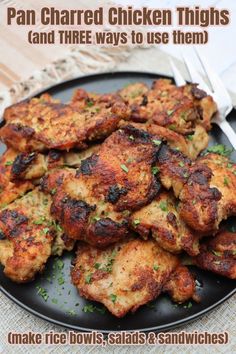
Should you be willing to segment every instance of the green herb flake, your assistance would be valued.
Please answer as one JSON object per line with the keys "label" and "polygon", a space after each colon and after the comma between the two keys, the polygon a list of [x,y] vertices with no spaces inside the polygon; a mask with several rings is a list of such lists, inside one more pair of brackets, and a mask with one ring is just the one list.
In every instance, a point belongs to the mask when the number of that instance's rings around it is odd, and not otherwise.
{"label": "green herb flake", "polygon": [[5,166],[9,166],[13,165],[13,161],[7,161],[5,164]]}
{"label": "green herb flake", "polygon": [[37,293],[39,295],[43,298],[46,303],[47,301],[49,297],[49,296],[46,289],[42,287],[38,286],[35,288],[38,290]]}
{"label": "green herb flake", "polygon": [[129,170],[126,165],[122,164],[120,166],[123,171],[127,173],[128,173]]}
{"label": "green herb flake", "polygon": [[140,219],[135,219],[133,222],[134,225],[136,226],[140,224]]}
{"label": "green herb flake", "polygon": [[174,111],[175,110],[167,110],[167,115],[170,116]]}
{"label": "green herb flake", "polygon": [[153,175],[157,175],[155,174],[159,173],[159,171],[160,171],[158,167],[154,166],[154,168],[153,166],[151,170]]}
{"label": "green herb flake", "polygon": [[92,107],[94,104],[94,102],[90,100],[91,101],[87,101],[87,107]]}
{"label": "green herb flake", "polygon": [[184,306],[185,310],[187,308],[188,309],[192,307],[193,306],[191,302],[188,303],[188,304]]}
{"label": "green herb flake", "polygon": [[72,316],[75,316],[76,314],[75,310],[68,310],[67,313]]}
{"label": "green herb flake", "polygon": [[113,294],[109,294],[111,295],[109,296],[111,301],[114,303],[115,303],[117,299],[117,295]]}
{"label": "green herb flake", "polygon": [[55,189],[54,187],[51,191],[51,195],[55,195],[55,194],[57,191],[56,187]]}
{"label": "green herb flake", "polygon": [[52,300],[51,300],[53,304],[58,304],[58,300],[56,298],[52,298]]}
{"label": "green herb flake", "polygon": [[181,161],[180,160],[179,165],[180,167],[184,167],[184,163]]}
{"label": "green herb flake", "polygon": [[152,141],[155,145],[159,146],[162,142],[161,140],[153,139]]}
{"label": "green herb flake", "polygon": [[61,275],[58,279],[58,283],[59,285],[63,285],[65,282],[65,280]]}
{"label": "green herb flake", "polygon": [[95,309],[95,306],[91,304],[87,305],[85,305],[82,309],[83,312],[88,313],[93,313]]}
{"label": "green herb flake", "polygon": [[158,265],[154,265],[153,268],[156,272],[159,268],[159,266]]}
{"label": "green herb flake", "polygon": [[159,206],[162,211],[168,211],[167,204],[167,202],[165,201],[161,201],[159,205]]}
{"label": "green herb flake", "polygon": [[51,230],[48,228],[44,228],[43,231],[43,232],[45,235]]}
{"label": "green herb flake", "polygon": [[92,274],[91,273],[89,274],[85,277],[85,283],[87,284],[91,284],[92,280]]}
{"label": "green herb flake", "polygon": [[224,177],[224,184],[225,186],[229,186],[229,179],[226,177]]}
{"label": "green herb flake", "polygon": [[207,152],[211,152],[219,154],[224,156],[228,156],[232,153],[233,149],[229,148],[222,144],[219,144],[212,146],[207,149]]}
{"label": "green herb flake", "polygon": [[187,139],[190,141],[194,140],[193,139],[193,135],[187,135]]}
{"label": "green herb flake", "polygon": [[95,263],[94,266],[95,269],[99,269],[101,267],[101,263]]}
{"label": "green herb flake", "polygon": [[216,256],[220,257],[221,256],[221,252],[219,252],[212,250],[212,253]]}
{"label": "green herb flake", "polygon": [[64,263],[61,259],[57,259],[56,264],[58,269],[61,270],[64,268]]}
{"label": "green herb flake", "polygon": [[172,124],[168,127],[171,131],[172,130],[175,131],[176,129],[176,125]]}
{"label": "green herb flake", "polygon": [[231,169],[233,165],[232,163],[228,163],[227,166],[227,168]]}
{"label": "green herb flake", "polygon": [[94,216],[93,219],[94,222],[99,221],[101,218],[98,216]]}

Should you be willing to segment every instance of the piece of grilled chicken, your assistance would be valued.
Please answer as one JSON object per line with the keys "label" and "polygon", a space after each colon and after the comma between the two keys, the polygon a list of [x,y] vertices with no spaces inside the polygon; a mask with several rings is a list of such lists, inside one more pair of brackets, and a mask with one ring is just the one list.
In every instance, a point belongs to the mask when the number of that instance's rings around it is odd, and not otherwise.
{"label": "piece of grilled chicken", "polygon": [[164,291],[169,293],[175,301],[182,302],[195,297],[195,282],[190,272],[185,267],[181,266],[178,258],[160,248],[155,240],[144,240],[131,238],[111,246],[103,250],[100,250],[87,244],[79,244],[74,268],[72,270],[72,282],[77,288],[80,295],[90,300],[94,300],[104,304],[112,314],[118,317],[122,317],[130,311],[134,312],[142,305],[156,298]]}
{"label": "piece of grilled chicken", "polygon": [[1,139],[7,146],[12,147],[22,152],[44,151],[50,149],[68,150],[74,148],[85,148],[89,142],[104,138],[116,130],[120,120],[128,118],[129,114],[129,109],[120,96],[112,94],[102,95],[92,95],[81,89],[79,94],[77,94],[69,104],[63,104],[58,100],[52,98],[49,94],[45,94],[38,98],[34,98],[23,101],[7,108],[4,114],[5,125],[0,130],[0,135]]}
{"label": "piece of grilled chicken", "polygon": [[52,218],[50,214],[51,199],[49,195],[45,195],[36,188],[33,191],[29,192],[21,198],[16,200],[4,209],[0,211],[0,224],[1,236],[5,238],[0,240],[0,262],[4,267],[4,271],[5,275],[15,282],[20,283],[27,282],[33,280],[35,276],[38,272],[42,272],[48,259],[52,254],[59,255],[65,250],[71,250],[74,246],[74,241],[65,236],[62,229]]}
{"label": "piece of grilled chicken", "polygon": [[193,258],[193,263],[203,269],[211,271],[218,274],[232,279],[236,279],[236,233],[227,231],[219,231],[217,235],[214,237],[202,242],[199,255]]}
{"label": "piece of grilled chicken", "polygon": [[171,191],[163,191],[157,195],[152,202],[130,215],[130,226],[146,240],[151,235],[156,241],[160,247],[172,253],[179,253],[184,250],[190,255],[197,255],[199,252],[199,238],[184,222],[180,217],[178,211],[178,200],[176,199]]}
{"label": "piece of grilled chicken", "polygon": [[18,153],[12,164],[10,173],[10,177],[12,181],[23,180],[36,180],[44,176],[46,172],[58,168],[65,167],[72,167],[76,168],[80,166],[81,161],[85,159],[98,151],[100,144],[95,144],[97,145],[92,145],[85,150],[79,151],[72,150],[68,152],[64,151],[54,150],[50,150],[47,154],[43,154],[38,152],[26,153]]}
{"label": "piece of grilled chicken", "polygon": [[112,134],[100,147],[99,152],[82,161],[80,168],[76,170],[56,171],[43,179],[42,184],[43,191],[55,191],[51,210],[52,214],[64,228],[69,237],[80,240],[84,240],[94,245],[105,246],[127,236],[129,232],[128,227],[128,217],[131,211],[136,210],[152,201],[160,189],[160,185],[152,169],[156,161],[157,155],[161,142],[157,137],[131,126],[126,126]]}
{"label": "piece of grilled chicken", "polygon": [[21,180],[15,182],[11,181],[11,171],[12,165],[18,153],[12,149],[7,149],[0,158],[0,209],[1,209],[19,197],[23,195],[28,191],[33,189],[35,187],[31,181]]}
{"label": "piece of grilled chicken", "polygon": [[209,96],[203,91],[197,88],[197,84],[189,84],[179,87],[175,86],[171,80],[164,79],[160,79],[153,82],[151,89],[143,83],[137,83],[131,84],[125,87],[118,92],[123,99],[129,104],[131,111],[131,120],[138,122],[151,122],[160,126],[163,126],[185,135],[193,133],[195,128],[198,124],[202,125],[206,130],[210,130],[212,117],[217,110],[216,105],[211,96]]}
{"label": "piece of grilled chicken", "polygon": [[189,226],[203,234],[209,235],[216,232],[219,228],[221,221],[226,219],[230,216],[236,215],[236,164],[230,161],[227,157],[214,153],[211,153],[199,158],[193,165],[190,170],[190,175],[179,195],[180,202],[179,209],[180,216]]}
{"label": "piece of grilled chicken", "polygon": [[[132,121],[132,125],[136,127],[137,129],[141,129],[158,136],[167,142],[168,146],[181,152],[186,156],[193,160],[197,158],[200,153],[207,147],[209,139],[208,133],[206,131],[201,125],[196,125],[195,129],[193,134],[185,136],[172,130],[165,127],[150,123],[133,123]],[[120,121],[120,127],[131,124],[131,122],[127,121]]]}

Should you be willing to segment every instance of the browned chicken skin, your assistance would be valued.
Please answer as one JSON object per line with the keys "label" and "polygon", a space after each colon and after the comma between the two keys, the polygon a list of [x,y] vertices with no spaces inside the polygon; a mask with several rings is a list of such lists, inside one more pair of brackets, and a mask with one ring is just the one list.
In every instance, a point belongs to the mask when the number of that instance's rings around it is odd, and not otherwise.
{"label": "browned chicken skin", "polygon": [[128,107],[119,96],[111,94],[107,95],[99,95],[91,99],[85,91],[83,99],[83,106],[78,102],[72,102],[69,104],[64,104],[47,94],[42,95],[40,98],[33,98],[29,100],[18,103],[6,109],[4,116],[6,123],[0,130],[0,137],[5,144],[23,152],[42,151],[52,149],[68,150],[74,147],[79,148],[84,148],[88,142],[100,139],[107,136],[116,129],[120,120],[128,118],[129,112]]}
{"label": "browned chicken skin", "polygon": [[[50,196],[45,195],[36,188],[11,204],[0,212],[0,230],[5,239],[0,240],[0,261],[3,265],[5,275],[14,281],[19,283],[26,282],[33,280],[36,274],[42,271],[49,257],[52,253],[57,254],[62,254],[58,247],[70,250],[73,248],[74,243],[65,239],[65,244],[63,241],[63,233],[61,228],[55,223],[50,215],[50,210],[51,200]],[[57,244],[54,246],[54,241]]]}
{"label": "browned chicken skin", "polygon": [[199,253],[198,242],[199,244],[199,238],[194,233],[180,218],[178,212],[177,201],[172,193],[164,191],[158,194],[158,195],[151,203],[132,214],[130,218],[131,226],[134,230],[139,233],[141,237],[146,238],[151,234],[153,238],[157,241],[158,245],[164,249],[172,253],[179,253],[184,250],[191,255],[195,255]]}
{"label": "browned chicken skin", "polygon": [[209,130],[211,126],[211,119],[213,115],[217,110],[216,105],[211,96],[207,96],[205,92],[197,88],[197,85],[193,84],[189,84],[179,87],[175,86],[170,80],[162,79],[154,81],[151,89],[148,89],[146,85],[139,83],[131,84],[118,92],[124,100],[129,103],[131,110],[131,120],[138,122],[144,122],[148,121],[158,125],[163,126],[185,135],[193,133],[195,128],[196,124],[202,125],[205,129]]}
{"label": "browned chicken skin", "polygon": [[210,235],[218,230],[220,222],[228,217],[236,214],[236,197],[235,193],[236,187],[236,165],[227,158],[227,157],[212,153],[205,156],[201,157],[195,162],[190,170],[190,176],[179,196],[180,200],[179,209],[180,215],[187,224],[194,229],[204,234]]}
{"label": "browned chicken skin", "polygon": [[13,201],[23,195],[28,191],[34,188],[33,182],[29,181],[21,181],[23,180],[15,181],[11,181],[11,170],[13,162],[17,155],[16,151],[12,149],[7,149],[0,158],[0,209],[6,206]]}
{"label": "browned chicken skin", "polygon": [[75,171],[62,171],[58,178],[58,172],[53,173],[44,179],[42,183],[42,188],[47,191],[55,190],[51,212],[64,228],[67,234],[74,239],[85,240],[91,244],[103,247],[128,235],[128,218],[130,211],[137,209],[151,201],[158,192],[160,187],[158,182],[152,170],[152,165],[154,165],[161,141],[147,133],[132,127],[127,126],[112,134],[101,146],[98,153],[82,161],[80,168]]}
{"label": "browned chicken skin", "polygon": [[[79,291],[80,295],[88,299],[98,301],[104,304],[112,314],[118,317],[122,317],[130,311],[134,312],[142,305],[154,299],[163,291],[169,291],[176,301],[181,302],[193,297],[195,290],[191,274],[182,270],[177,271],[182,280],[173,277],[171,282],[167,283],[179,264],[178,258],[160,248],[154,240],[129,239],[120,243],[118,243],[104,250],[100,250],[85,244],[79,244],[77,252],[77,256],[74,269],[72,271],[72,281]],[[180,286],[181,289],[175,290],[175,285]]]}
{"label": "browned chicken skin", "polygon": [[211,271],[218,274],[232,279],[236,279],[236,233],[225,231],[220,231],[215,237],[207,240],[202,243],[200,253],[198,256],[193,258],[193,262],[198,266],[203,269]]}

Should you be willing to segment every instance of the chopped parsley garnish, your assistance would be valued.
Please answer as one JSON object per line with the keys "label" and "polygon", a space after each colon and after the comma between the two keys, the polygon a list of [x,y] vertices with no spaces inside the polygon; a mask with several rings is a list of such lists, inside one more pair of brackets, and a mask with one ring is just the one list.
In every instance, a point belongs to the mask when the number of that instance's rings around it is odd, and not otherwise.
{"label": "chopped parsley garnish", "polygon": [[221,252],[219,252],[212,250],[212,253],[216,256],[220,257],[221,256]]}
{"label": "chopped parsley garnish", "polygon": [[159,146],[160,145],[162,141],[161,140],[153,139],[152,141],[155,145]]}
{"label": "chopped parsley garnish", "polygon": [[136,226],[140,224],[140,219],[135,219],[133,222],[134,225]]}
{"label": "chopped parsley garnish", "polygon": [[61,259],[57,259],[56,263],[59,270],[62,270],[64,267],[64,263]]}
{"label": "chopped parsley garnish", "polygon": [[228,163],[227,166],[227,168],[231,169],[233,165],[232,163]]}
{"label": "chopped parsley garnish", "polygon": [[37,220],[36,219],[33,223],[36,225],[42,225],[44,223],[45,219],[45,217],[43,216],[41,217]]}
{"label": "chopped parsley garnish", "polygon": [[189,176],[188,172],[184,172],[183,176],[184,178],[188,178]]}
{"label": "chopped parsley garnish", "polygon": [[52,298],[52,300],[51,300],[53,304],[58,304],[58,300],[56,298]]}
{"label": "chopped parsley garnish", "polygon": [[174,111],[175,110],[167,110],[167,115],[170,116]]}
{"label": "chopped parsley garnish", "polygon": [[180,167],[184,167],[184,163],[181,161],[180,160],[179,165]]}
{"label": "chopped parsley garnish", "polygon": [[75,310],[69,310],[67,313],[72,316],[74,316],[76,314]]}
{"label": "chopped parsley garnish", "polygon": [[94,222],[99,221],[101,218],[97,216],[94,216],[93,219]]}
{"label": "chopped parsley garnish", "polygon": [[89,274],[85,277],[85,282],[86,284],[90,284],[92,280],[92,274],[91,273]]}
{"label": "chopped parsley garnish", "polygon": [[229,186],[229,179],[226,177],[224,177],[224,184],[225,186]]}
{"label": "chopped parsley garnish", "polygon": [[188,304],[183,307],[185,308],[191,308],[193,306],[191,302],[188,303]]}
{"label": "chopped parsley garnish", "polygon": [[95,269],[99,269],[101,267],[101,263],[95,263],[94,266]]}
{"label": "chopped parsley garnish", "polygon": [[49,296],[46,289],[42,287],[38,286],[35,288],[38,290],[37,293],[39,295],[43,298],[46,303],[47,301],[49,297]]}
{"label": "chopped parsley garnish", "polygon": [[153,268],[156,272],[159,268],[159,266],[158,265],[154,265]]}
{"label": "chopped parsley garnish", "polygon": [[13,165],[13,161],[7,161],[5,164],[5,166],[9,166]]}
{"label": "chopped parsley garnish", "polygon": [[92,101],[87,101],[87,105],[88,107],[92,107],[94,104],[94,102]]}
{"label": "chopped parsley garnish", "polygon": [[48,228],[44,228],[43,231],[44,234],[46,234],[51,230]]}
{"label": "chopped parsley garnish", "polygon": [[113,294],[109,294],[111,295],[109,296],[111,301],[114,303],[115,303],[117,299],[117,295]]}
{"label": "chopped parsley garnish", "polygon": [[167,206],[167,202],[165,201],[161,201],[159,205],[160,209],[163,211],[167,211],[168,210]]}
{"label": "chopped parsley garnish", "polygon": [[127,173],[128,173],[129,170],[126,165],[122,164],[120,166],[123,171]]}
{"label": "chopped parsley garnish", "polygon": [[104,314],[106,312],[106,308],[105,307],[99,308],[101,307],[97,307],[92,304],[88,304],[90,305],[85,305],[82,310],[83,312],[88,313],[93,313],[95,311],[101,314]]}
{"label": "chopped parsley garnish", "polygon": [[63,285],[65,282],[64,278],[61,276],[58,278],[58,283],[59,285]]}
{"label": "chopped parsley garnish", "polygon": [[224,156],[228,156],[232,153],[233,149],[229,148],[222,144],[219,144],[212,146],[207,149],[207,152],[211,152],[219,154]]}
{"label": "chopped parsley garnish", "polygon": [[88,313],[93,313],[95,309],[94,305],[90,304],[89,305],[85,305],[82,310],[83,312]]}
{"label": "chopped parsley garnish", "polygon": [[187,135],[187,139],[190,141],[194,140],[193,139],[193,135]]}
{"label": "chopped parsley garnish", "polygon": [[173,124],[171,124],[168,128],[171,130],[175,131],[176,130],[176,126]]}
{"label": "chopped parsley garnish", "polygon": [[152,174],[155,175],[158,173],[160,172],[158,171],[160,171],[158,167],[154,166],[155,167],[152,167],[151,171],[152,169]]}
{"label": "chopped parsley garnish", "polygon": [[57,191],[56,187],[55,189],[54,187],[51,191],[51,195],[54,195]]}

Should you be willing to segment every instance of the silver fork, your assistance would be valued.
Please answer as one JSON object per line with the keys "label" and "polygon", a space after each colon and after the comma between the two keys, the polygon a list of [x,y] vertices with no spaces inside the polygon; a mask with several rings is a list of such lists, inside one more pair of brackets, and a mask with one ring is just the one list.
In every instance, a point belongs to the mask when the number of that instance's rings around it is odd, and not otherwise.
{"label": "silver fork", "polygon": [[[203,90],[208,94],[212,96],[218,107],[218,113],[214,116],[213,122],[217,124],[222,130],[225,134],[235,150],[236,150],[236,134],[235,132],[227,121],[225,117],[229,114],[233,107],[232,102],[230,96],[221,80],[218,75],[214,73],[206,59],[196,48],[195,50],[197,55],[199,59],[207,77],[211,85],[212,90],[208,87],[200,75],[196,70],[188,58],[183,53],[183,58],[193,83],[198,83],[199,88]],[[176,84],[178,86],[184,85],[186,83],[183,77],[177,68],[171,59],[170,62]]]}

